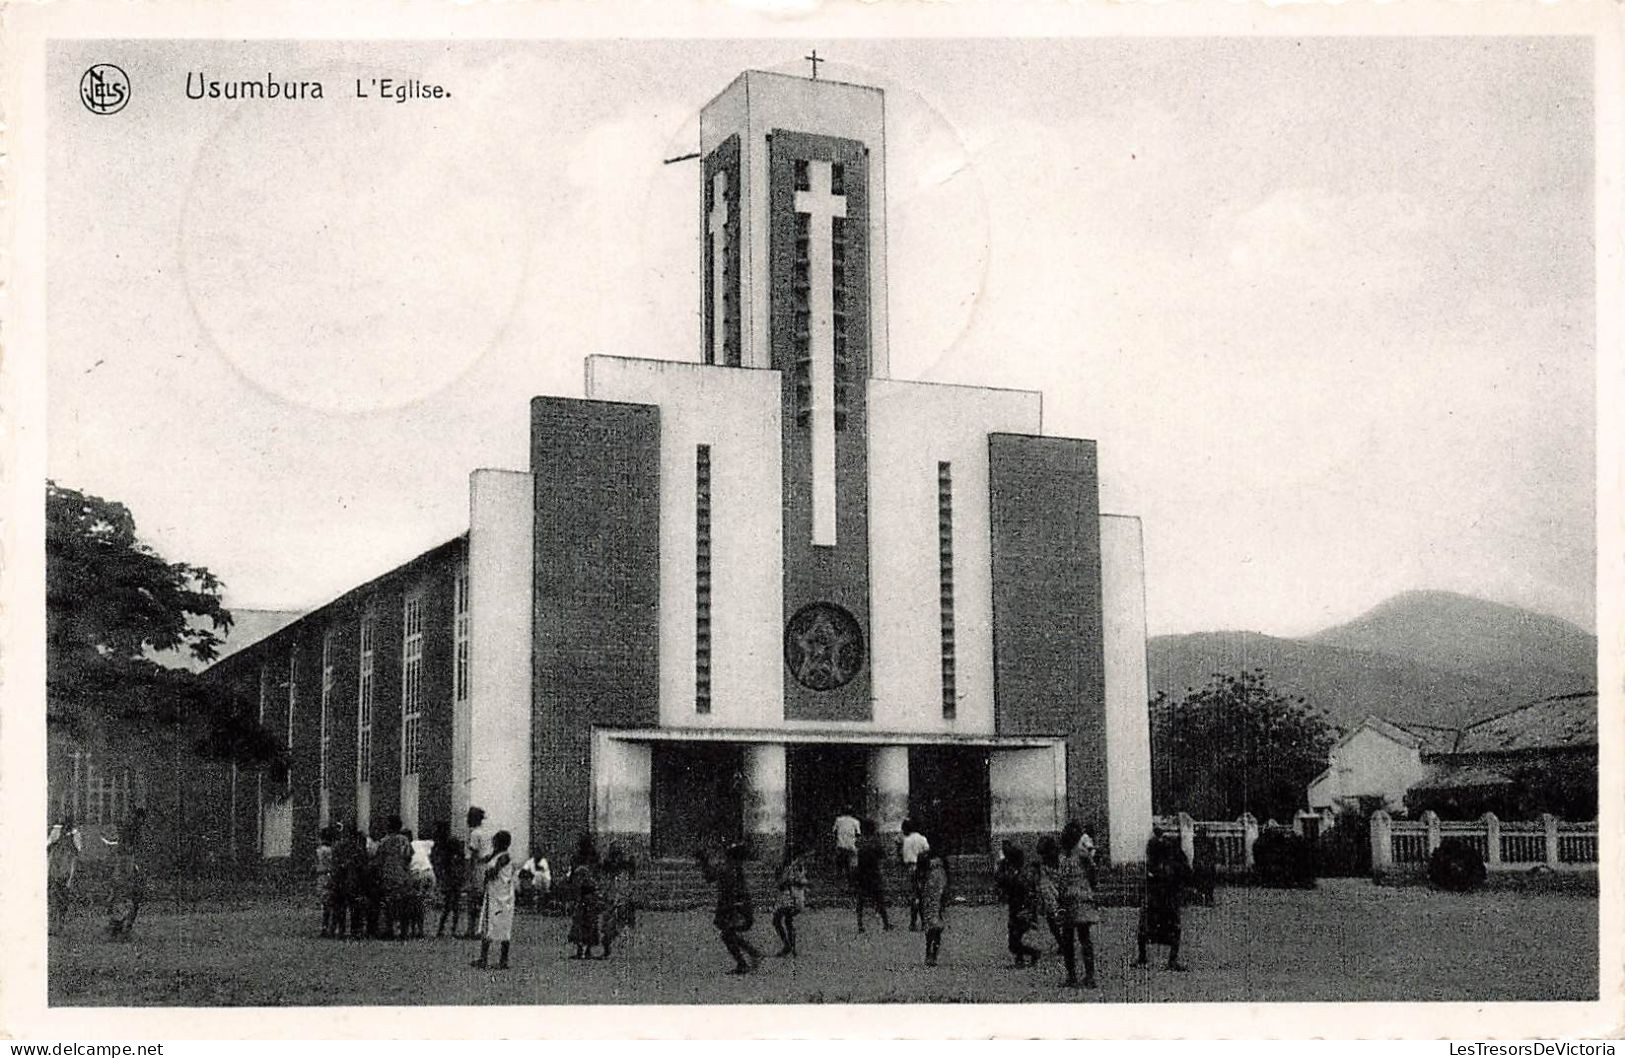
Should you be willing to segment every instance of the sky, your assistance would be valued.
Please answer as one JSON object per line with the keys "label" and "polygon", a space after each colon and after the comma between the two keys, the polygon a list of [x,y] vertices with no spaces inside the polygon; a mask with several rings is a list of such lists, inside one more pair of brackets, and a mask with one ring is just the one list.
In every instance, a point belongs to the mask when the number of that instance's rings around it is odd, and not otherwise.
{"label": "sky", "polygon": [[[1296,636],[1351,618],[1400,590],[1446,589],[1531,608],[1595,629],[1595,313],[1591,48],[1583,38],[1092,38],[1088,40],[403,43],[60,42],[52,47],[48,148],[48,472],[56,481],[127,503],[144,537],[169,558],[206,565],[225,581],[228,606],[307,609],[466,529],[470,469],[526,466],[530,395],[581,396],[584,356],[595,353],[691,360],[699,358],[699,167],[662,160],[697,149],[699,109],[744,67],[803,73],[809,46],[828,57],[819,75],[886,89],[891,373],[895,378],[1042,389],[1046,432],[1100,442],[1103,509],[1143,518],[1151,633],[1240,628]],[[322,81],[323,100],[187,100],[186,78],[265,78]],[[115,62],[130,75],[131,103],[117,115],[91,115],[77,100],[78,79],[91,62]],[[450,99],[356,99],[354,81],[386,77],[443,84]]]}

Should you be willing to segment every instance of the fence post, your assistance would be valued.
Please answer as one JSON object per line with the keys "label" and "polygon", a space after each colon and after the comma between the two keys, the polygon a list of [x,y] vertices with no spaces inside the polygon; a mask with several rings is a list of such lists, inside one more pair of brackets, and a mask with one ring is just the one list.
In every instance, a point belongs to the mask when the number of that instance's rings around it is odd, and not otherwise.
{"label": "fence post", "polygon": [[1294,814],[1292,824],[1293,832],[1300,836],[1304,836],[1304,813],[1300,812]]}
{"label": "fence post", "polygon": [[1391,816],[1385,811],[1380,809],[1372,814],[1370,825],[1371,863],[1374,874],[1380,874],[1392,865],[1392,843]]}
{"label": "fence post", "polygon": [[1427,810],[1421,815],[1421,820],[1426,827],[1426,851],[1429,857],[1436,851],[1441,842],[1441,835],[1440,820],[1436,813],[1431,810]]}
{"label": "fence post", "polygon": [[1486,830],[1486,866],[1490,868],[1500,867],[1502,861],[1501,830],[1499,820],[1493,812],[1485,812],[1481,818]]}
{"label": "fence post", "polygon": [[1195,825],[1193,819],[1188,813],[1181,811],[1176,816],[1180,845],[1188,864],[1195,864]]}
{"label": "fence post", "polygon": [[1238,821],[1242,824],[1243,830],[1244,865],[1247,870],[1252,870],[1254,866],[1254,845],[1257,839],[1259,831],[1257,820],[1251,813],[1244,812]]}
{"label": "fence post", "polygon": [[1544,813],[1539,817],[1544,829],[1545,845],[1545,862],[1547,866],[1556,869],[1560,864],[1559,850],[1558,821],[1554,814]]}

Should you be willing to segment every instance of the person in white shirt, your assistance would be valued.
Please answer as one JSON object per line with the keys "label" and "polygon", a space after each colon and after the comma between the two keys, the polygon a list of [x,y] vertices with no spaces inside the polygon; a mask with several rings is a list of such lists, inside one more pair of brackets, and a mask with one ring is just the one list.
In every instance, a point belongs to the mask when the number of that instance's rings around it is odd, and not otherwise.
{"label": "person in white shirt", "polygon": [[918,870],[921,854],[930,851],[929,841],[917,829],[912,819],[905,819],[901,825],[900,856],[909,891],[910,931],[918,931],[922,926],[921,880]]}
{"label": "person in white shirt", "polygon": [[844,807],[834,822],[833,829],[835,848],[835,863],[838,876],[843,884],[850,881],[857,854],[857,844],[861,826],[859,820],[853,816],[849,807]]}
{"label": "person in white shirt", "polygon": [[485,895],[487,862],[492,856],[492,837],[484,825],[485,813],[482,808],[476,806],[469,809],[466,817],[468,828],[467,848],[468,866],[466,889],[469,937],[475,937],[481,921],[481,911]]}

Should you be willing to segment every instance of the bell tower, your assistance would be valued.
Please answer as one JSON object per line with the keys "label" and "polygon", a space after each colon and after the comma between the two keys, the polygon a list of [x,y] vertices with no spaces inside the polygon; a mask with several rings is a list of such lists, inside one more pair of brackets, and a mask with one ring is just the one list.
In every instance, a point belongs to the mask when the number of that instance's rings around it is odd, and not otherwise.
{"label": "bell tower", "polygon": [[798,720],[868,720],[874,711],[865,643],[869,620],[868,382],[887,376],[883,95],[877,88],[748,70],[701,111],[704,361],[718,365],[779,371],[781,379],[785,648],[791,675],[785,686],[785,717]]}

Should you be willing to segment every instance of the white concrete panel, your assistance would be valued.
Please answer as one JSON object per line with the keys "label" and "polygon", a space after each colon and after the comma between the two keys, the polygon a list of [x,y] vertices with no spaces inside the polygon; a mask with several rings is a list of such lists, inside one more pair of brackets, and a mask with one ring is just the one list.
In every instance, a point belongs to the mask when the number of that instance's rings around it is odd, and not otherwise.
{"label": "white concrete panel", "polygon": [[[469,550],[470,633],[469,706],[467,712],[467,773],[454,776],[454,803],[484,807],[489,830],[509,829],[514,839],[513,854],[521,862],[528,854],[530,812],[534,510],[534,477],[522,471],[476,470],[471,477]],[[465,826],[461,814],[453,826]]]}
{"label": "white concrete panel", "polygon": [[1132,862],[1141,859],[1152,824],[1148,682],[1142,528],[1139,518],[1104,514],[1100,520],[1103,610],[1109,840],[1113,862]]}
{"label": "white concrete panel", "polygon": [[[878,379],[869,381],[870,447],[870,638],[875,728],[891,731],[990,734],[994,731],[990,517],[988,474],[988,433],[997,432],[1037,433],[1040,428],[1040,395],[1036,392],[938,385]],[[950,720],[942,716],[940,587],[938,525],[938,463],[951,462],[953,529],[956,691],[956,716]]]}
{"label": "white concrete panel", "polygon": [[852,139],[864,143],[869,151],[869,200],[871,375],[884,378],[890,372],[887,335],[884,95],[878,88],[757,71],[744,72],[701,112],[701,151],[706,154],[735,132],[741,137],[741,177],[746,196],[742,206],[742,361],[746,367],[770,367],[768,295],[768,135],[775,129]]}
{"label": "white concrete panel", "polygon": [[1057,788],[1057,755],[1055,747],[1041,747],[992,750],[989,755],[991,806],[991,829],[994,834],[1057,832],[1063,824],[1064,770],[1062,787]]}
{"label": "white concrete panel", "polygon": [[[780,373],[665,361],[591,357],[587,366],[587,396],[593,399],[652,404],[660,406],[660,722],[662,726],[764,729],[783,727],[783,579]],[[712,694],[709,714],[696,712],[695,657],[696,448],[703,443],[711,448]]]}
{"label": "white concrete panel", "polygon": [[652,760],[651,745],[614,738],[603,732],[595,732],[592,745],[593,790],[593,829],[597,834],[646,835],[651,833],[650,794],[652,778]]}

